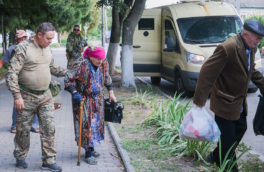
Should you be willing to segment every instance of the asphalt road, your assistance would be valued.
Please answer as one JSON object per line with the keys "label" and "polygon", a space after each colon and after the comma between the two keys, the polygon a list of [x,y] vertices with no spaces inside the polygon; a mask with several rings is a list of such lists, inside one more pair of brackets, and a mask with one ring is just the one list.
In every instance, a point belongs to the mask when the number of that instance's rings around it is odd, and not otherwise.
{"label": "asphalt road", "polygon": [[[257,107],[259,101],[258,94],[260,94],[259,90],[255,93],[248,93],[247,97],[248,105],[249,110],[248,115],[247,121],[248,127],[247,131],[244,136],[242,140],[244,142],[248,145],[252,147],[254,151],[255,151],[263,155],[264,155],[264,137],[262,136],[255,136],[253,129],[253,125],[252,125],[255,114]],[[161,90],[166,94],[173,97],[175,93],[175,89],[173,84],[167,81],[162,79],[161,84],[157,87]],[[210,104],[210,100],[208,97],[208,99],[205,106],[206,110],[207,110],[213,118],[214,114],[209,108]],[[151,84],[150,77],[141,77],[141,79],[144,79],[147,83]],[[262,66],[264,66],[264,59],[262,59]],[[187,98],[186,102],[187,101],[191,99],[192,98]],[[192,105],[193,105],[192,101],[191,104]]]}

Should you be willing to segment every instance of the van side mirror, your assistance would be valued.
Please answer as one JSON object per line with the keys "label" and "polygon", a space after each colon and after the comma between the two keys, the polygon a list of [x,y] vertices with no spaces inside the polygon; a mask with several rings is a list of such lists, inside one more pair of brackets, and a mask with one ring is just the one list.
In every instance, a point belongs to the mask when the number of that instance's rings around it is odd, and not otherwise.
{"label": "van side mirror", "polygon": [[173,38],[169,37],[171,38],[166,38],[165,43],[166,47],[165,47],[167,51],[175,51],[176,48],[174,43]]}
{"label": "van side mirror", "polygon": [[166,38],[165,41],[164,49],[165,48],[163,51],[172,52],[174,51],[180,54],[181,54],[180,46],[177,37],[176,40],[176,46],[174,43],[173,38]]}

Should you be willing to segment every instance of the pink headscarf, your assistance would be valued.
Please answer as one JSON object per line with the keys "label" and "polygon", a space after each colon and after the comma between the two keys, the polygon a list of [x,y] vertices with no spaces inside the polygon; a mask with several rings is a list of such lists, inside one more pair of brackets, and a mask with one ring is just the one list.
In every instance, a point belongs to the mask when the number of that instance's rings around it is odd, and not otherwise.
{"label": "pink headscarf", "polygon": [[90,46],[84,51],[83,56],[84,58],[88,58],[92,57],[97,59],[101,59],[105,58],[105,51],[103,47],[95,46],[97,47],[90,47]]}
{"label": "pink headscarf", "polygon": [[23,30],[17,30],[16,33],[16,38],[20,38],[27,37],[27,35],[25,31]]}

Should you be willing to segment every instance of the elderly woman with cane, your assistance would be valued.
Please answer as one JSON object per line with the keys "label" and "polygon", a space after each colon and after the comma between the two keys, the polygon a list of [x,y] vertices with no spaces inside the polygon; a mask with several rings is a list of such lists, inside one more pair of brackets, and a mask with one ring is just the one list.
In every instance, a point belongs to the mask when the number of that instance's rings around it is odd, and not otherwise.
{"label": "elderly woman with cane", "polygon": [[[78,60],[67,73],[64,80],[65,84],[65,90],[69,91],[72,95],[73,112],[74,120],[75,138],[77,145],[81,144],[81,147],[85,149],[85,162],[92,165],[96,165],[98,160],[95,158],[101,155],[95,151],[94,147],[100,145],[100,141],[104,139],[104,99],[103,86],[105,85],[109,92],[109,101],[116,101],[112,87],[112,80],[109,74],[109,66],[107,61],[105,57],[105,50],[101,47],[97,46],[95,47],[88,47],[83,54],[83,58],[79,58]],[[80,111],[80,104],[81,100],[84,100],[83,106],[82,119],[82,127],[79,126],[80,120],[79,121]],[[82,130],[81,141],[79,144],[79,128],[83,129]]]}

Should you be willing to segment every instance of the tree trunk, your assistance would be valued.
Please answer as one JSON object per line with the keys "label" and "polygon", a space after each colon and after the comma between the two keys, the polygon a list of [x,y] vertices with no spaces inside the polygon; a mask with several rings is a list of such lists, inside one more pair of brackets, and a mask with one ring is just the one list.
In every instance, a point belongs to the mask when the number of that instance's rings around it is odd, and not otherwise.
{"label": "tree trunk", "polygon": [[[121,56],[126,58],[122,58],[122,63],[121,61],[122,69],[122,87],[128,87],[133,86],[135,87],[134,75],[133,70],[133,46],[131,45],[122,45],[122,52]],[[123,70],[124,69],[126,70]]]}
{"label": "tree trunk", "polygon": [[119,43],[114,43],[110,42],[109,45],[107,54],[107,58],[109,65],[109,73],[111,74],[115,74],[115,67],[116,59],[119,55]]}
{"label": "tree trunk", "polygon": [[117,8],[114,6],[112,10],[112,24],[110,40],[106,59],[107,58],[109,65],[109,72],[110,74],[114,74],[115,70],[115,65],[116,59],[119,54],[119,45],[121,33],[121,26],[122,20],[120,23],[120,16]]}
{"label": "tree trunk", "polygon": [[58,37],[57,35],[58,43],[60,44],[61,43],[60,40],[60,32],[57,32]]}
{"label": "tree trunk", "polygon": [[15,32],[10,32],[9,35],[9,47],[14,44],[16,43],[15,36]]}
{"label": "tree trunk", "polygon": [[133,67],[133,37],[136,25],[137,25],[140,18],[141,17],[145,6],[146,0],[136,0],[133,7],[128,16],[124,21],[123,23],[123,27],[122,46],[122,55],[121,53],[122,59],[122,69],[126,69],[122,71],[122,86],[124,87],[135,86],[134,76]]}

